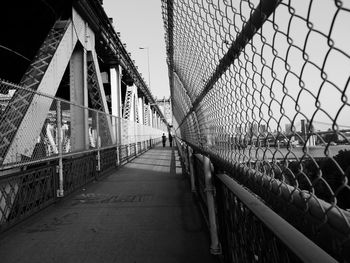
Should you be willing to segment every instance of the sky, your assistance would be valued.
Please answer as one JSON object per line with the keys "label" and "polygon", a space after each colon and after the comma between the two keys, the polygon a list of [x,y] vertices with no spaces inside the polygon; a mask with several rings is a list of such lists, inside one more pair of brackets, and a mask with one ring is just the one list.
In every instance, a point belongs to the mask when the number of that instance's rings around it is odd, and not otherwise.
{"label": "sky", "polygon": [[[161,99],[165,96],[167,99],[170,95],[168,73],[168,68],[166,62],[166,52],[164,36],[165,32],[163,24],[161,9],[161,0],[103,0],[103,6],[108,16],[113,18],[113,22],[116,32],[120,32],[121,36],[121,41],[126,44],[127,51],[131,53],[131,58],[135,60],[135,64],[148,85],[150,76],[150,88],[154,97]],[[148,48],[149,54],[149,72],[148,69],[148,60],[147,49],[138,49],[141,47]]]}

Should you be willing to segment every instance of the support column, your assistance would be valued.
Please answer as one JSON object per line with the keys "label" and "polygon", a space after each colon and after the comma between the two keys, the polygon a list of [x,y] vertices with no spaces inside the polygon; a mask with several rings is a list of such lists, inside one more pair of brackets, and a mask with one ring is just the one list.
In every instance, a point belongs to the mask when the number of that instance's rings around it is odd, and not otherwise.
{"label": "support column", "polygon": [[142,98],[143,112],[143,123],[144,125],[148,125],[148,105],[146,104],[145,97]]}
{"label": "support column", "polygon": [[155,127],[157,130],[158,126],[158,117],[156,111],[154,114],[155,122],[154,128]]}
{"label": "support column", "polygon": [[139,118],[139,122],[140,124],[144,124],[144,105],[143,105],[144,103],[143,98],[138,98],[138,108]]}
{"label": "support column", "polygon": [[150,104],[147,105],[148,109],[148,124],[151,128],[152,126],[152,112]]}
{"label": "support column", "polygon": [[156,123],[155,125],[156,121],[156,116],[154,111],[153,110],[152,108],[152,127],[155,128],[156,128]]}
{"label": "support column", "polygon": [[[86,61],[86,53],[80,48],[76,48],[73,53],[70,62],[70,100],[79,105],[86,107],[88,106],[87,74]],[[88,112],[84,109],[76,106],[70,105],[70,116],[71,126],[70,124],[71,134],[70,143],[72,152],[77,151],[85,150],[89,148],[88,125]]]}
{"label": "support column", "polygon": [[134,118],[132,119],[131,120],[136,123],[138,118],[139,118],[138,107],[138,94],[137,96],[138,90],[134,83],[133,85],[133,89],[134,91],[133,100],[134,98],[133,110],[132,108]]}
{"label": "support column", "polygon": [[120,120],[122,111],[121,92],[121,72],[120,67],[121,66],[117,65],[116,66],[111,68],[110,71],[110,77],[111,93],[111,97],[112,115],[118,117],[113,119],[112,124],[113,132],[116,137],[115,136],[116,139],[114,143],[121,144],[121,125]]}

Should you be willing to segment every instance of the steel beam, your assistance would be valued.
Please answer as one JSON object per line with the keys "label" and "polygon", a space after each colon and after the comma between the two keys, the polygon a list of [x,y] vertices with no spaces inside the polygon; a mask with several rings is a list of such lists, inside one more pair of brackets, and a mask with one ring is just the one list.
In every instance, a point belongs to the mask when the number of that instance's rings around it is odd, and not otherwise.
{"label": "steel beam", "polygon": [[116,139],[118,144],[122,143],[121,142],[121,125],[120,121],[122,109],[121,96],[121,72],[120,67],[121,66],[117,65],[110,69],[110,77],[111,93],[112,115],[117,117],[118,118],[114,118],[113,127],[114,134],[116,135]]}
{"label": "steel beam", "polygon": [[[107,103],[104,89],[101,75],[98,62],[97,55],[94,49],[90,52],[88,52],[88,85],[89,95],[92,102],[94,108],[103,112],[109,115],[109,111]],[[105,115],[99,119],[99,124],[103,127],[101,131],[102,141],[103,147],[107,144],[115,143],[116,141],[115,135],[113,133],[111,117]]]}
{"label": "steel beam", "polygon": [[138,108],[139,122],[140,124],[144,124],[144,103],[143,98],[138,98]]}
{"label": "steel beam", "polygon": [[[7,152],[4,156],[3,164],[12,163],[20,160],[22,155],[31,157],[37,140],[37,138],[40,133],[52,103],[52,99],[35,94],[31,94],[32,98],[19,126],[15,135],[12,140]],[[45,93],[51,96],[55,95],[76,43],[77,43],[77,38],[73,31],[73,27],[70,21],[61,39],[58,44],[54,53],[40,81],[36,90],[39,92]],[[35,61],[31,64],[35,64]]]}
{"label": "steel beam", "polygon": [[[84,50],[80,48],[74,51],[71,58],[70,63],[70,99],[79,105],[86,107],[88,106],[85,98],[88,92],[86,80],[87,76],[86,67],[84,66],[86,63],[86,56]],[[86,109],[71,105],[70,108],[71,132],[71,147],[72,151],[78,151],[85,150],[89,149],[88,126],[88,113]]]}

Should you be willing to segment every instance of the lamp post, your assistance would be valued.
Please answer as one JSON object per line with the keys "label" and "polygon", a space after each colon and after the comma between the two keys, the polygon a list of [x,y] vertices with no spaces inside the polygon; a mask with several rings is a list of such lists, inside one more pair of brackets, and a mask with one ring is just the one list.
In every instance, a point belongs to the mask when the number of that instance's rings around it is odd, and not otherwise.
{"label": "lamp post", "polygon": [[147,55],[148,69],[148,77],[149,85],[151,88],[150,76],[150,72],[149,57],[149,47],[139,47],[139,49],[143,50],[147,50]]}

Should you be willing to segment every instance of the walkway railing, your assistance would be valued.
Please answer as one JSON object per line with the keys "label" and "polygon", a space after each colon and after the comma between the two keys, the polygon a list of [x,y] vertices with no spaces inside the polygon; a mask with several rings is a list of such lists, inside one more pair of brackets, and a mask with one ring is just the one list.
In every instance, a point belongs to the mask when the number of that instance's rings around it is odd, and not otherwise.
{"label": "walkway railing", "polygon": [[[282,1],[272,0],[250,1],[215,1],[163,0],[162,5],[165,26],[173,110],[177,134],[185,148],[189,147],[196,153],[210,157],[216,174],[226,174],[216,178],[219,231],[224,254],[227,262],[240,261],[278,262],[285,256],[293,263],[295,256],[308,260],[300,249],[305,243],[301,243],[292,249],[290,245],[293,235],[281,239],[276,228],[270,227],[272,221],[266,222],[257,215],[257,208],[248,206],[238,193],[238,188],[227,185],[227,177],[233,178],[230,184],[248,188],[252,198],[256,196],[282,219],[339,261],[349,260],[350,234],[350,186],[349,181],[350,159],[349,85],[350,51],[349,46],[350,38],[345,25],[350,24],[350,5],[344,1]],[[246,252],[241,244],[249,244]]]}
{"label": "walkway railing", "polygon": [[[4,153],[7,149],[7,158],[0,160],[0,170],[34,164],[34,163],[56,159],[60,156],[65,157],[112,148],[119,148],[126,145],[138,145],[142,142],[160,138],[167,130],[165,125],[159,128],[155,128],[130,121],[90,108],[85,107],[56,97],[52,97],[45,94],[36,92],[2,80],[0,80],[0,94],[8,94],[1,96],[1,103],[2,109],[5,109],[9,101],[16,90],[22,90],[25,96],[30,96],[43,97],[51,101],[51,106],[43,126],[33,129],[28,122],[28,133],[38,131],[38,135],[33,143],[25,138],[20,138],[10,150],[0,145],[0,151]],[[11,123],[2,123],[0,136],[10,130]],[[41,109],[39,103],[34,103],[35,110]],[[35,118],[35,114],[31,117]],[[33,137],[28,134],[28,137]]]}
{"label": "walkway railing", "polygon": [[[11,151],[1,155],[7,157],[0,160],[0,232],[55,201],[59,198],[98,178],[110,170],[127,162],[161,141],[161,136],[166,130],[165,125],[160,128],[154,128],[120,118],[89,108],[85,107],[54,97],[49,96],[0,80],[0,94],[8,94],[1,96],[1,108],[0,115],[6,107],[14,92],[20,88],[24,96],[43,97],[51,101],[51,106],[44,123],[42,127],[37,127],[38,132],[34,142],[27,141],[30,135],[15,142],[7,149],[1,147],[0,152]],[[7,145],[1,142],[5,137],[4,132],[8,131],[7,126],[11,123],[1,123],[0,141],[2,146]],[[28,132],[35,132],[33,128],[28,125]],[[34,102],[33,107],[41,108],[39,104]]]}

